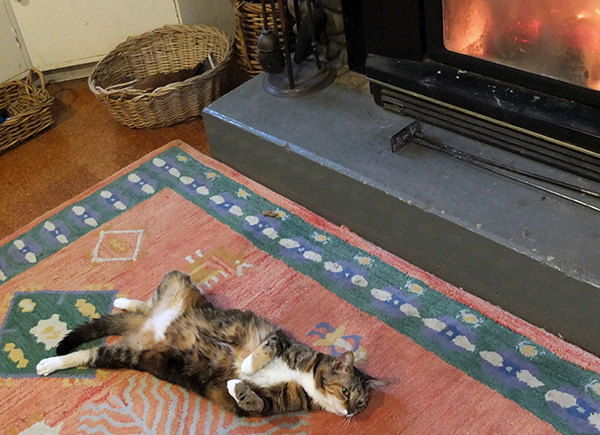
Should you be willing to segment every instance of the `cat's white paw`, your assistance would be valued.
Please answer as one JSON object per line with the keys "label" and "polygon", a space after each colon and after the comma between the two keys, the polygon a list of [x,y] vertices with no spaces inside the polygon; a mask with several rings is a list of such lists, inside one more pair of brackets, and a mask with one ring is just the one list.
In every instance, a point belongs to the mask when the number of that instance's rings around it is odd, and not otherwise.
{"label": "cat's white paw", "polygon": [[125,298],[117,298],[113,303],[113,307],[126,311],[131,312],[139,312],[143,310],[145,303],[142,301],[133,299]]}
{"label": "cat's white paw", "polygon": [[52,357],[44,359],[39,362],[36,367],[37,374],[41,376],[46,376],[54,372],[63,368],[62,357]]}
{"label": "cat's white paw", "polygon": [[252,354],[251,354],[243,360],[240,368],[242,373],[248,375],[250,375],[254,373],[253,364],[253,358]]}
{"label": "cat's white paw", "polygon": [[113,305],[116,308],[123,310],[128,310],[128,309],[131,304],[131,300],[127,298],[118,298],[114,300]]}
{"label": "cat's white paw", "polygon": [[227,388],[230,395],[239,403],[235,390],[237,385],[242,382],[242,381],[238,379],[235,379],[227,381]]}

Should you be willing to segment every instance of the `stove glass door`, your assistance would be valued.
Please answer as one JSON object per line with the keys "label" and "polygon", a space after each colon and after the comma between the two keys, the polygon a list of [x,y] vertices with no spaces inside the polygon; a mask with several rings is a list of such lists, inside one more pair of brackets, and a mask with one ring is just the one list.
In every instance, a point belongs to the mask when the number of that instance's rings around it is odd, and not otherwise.
{"label": "stove glass door", "polygon": [[595,0],[443,0],[443,38],[445,48],[450,51],[475,57],[600,91],[600,2]]}

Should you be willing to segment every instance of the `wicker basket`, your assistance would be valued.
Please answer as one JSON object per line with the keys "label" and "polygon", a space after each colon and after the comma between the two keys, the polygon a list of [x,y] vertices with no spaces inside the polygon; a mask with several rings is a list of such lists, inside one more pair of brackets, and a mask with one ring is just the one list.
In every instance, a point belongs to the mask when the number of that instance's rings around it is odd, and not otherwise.
{"label": "wicker basket", "polygon": [[[251,75],[255,75],[263,71],[258,59],[258,39],[264,27],[264,23],[261,2],[258,0],[251,0],[245,1],[235,0],[234,5],[236,20],[236,31],[235,42],[238,54],[237,56],[238,64],[242,70]],[[283,31],[277,7],[276,5],[277,30],[282,48],[284,44]],[[267,11],[269,28],[274,29],[273,15],[271,12],[271,5],[267,2],[266,7]],[[292,52],[295,42],[295,34],[290,31],[290,44]],[[292,16],[288,14],[288,27],[291,30],[294,24]]]}
{"label": "wicker basket", "polygon": [[[118,46],[96,65],[88,81],[90,89],[105,105],[116,120],[130,128],[151,128],[173,125],[200,116],[203,108],[221,96],[232,88],[231,67],[234,60],[232,40],[223,32],[215,28],[199,25],[169,25],[159,29],[129,38]],[[212,53],[217,60],[217,64],[214,69],[181,82],[172,83],[149,92],[131,87],[127,83],[161,73],[171,73],[194,67]]]}
{"label": "wicker basket", "polygon": [[[23,80],[13,81],[0,85],[0,109],[7,111],[10,118],[0,124],[0,152],[20,143],[26,139],[40,132],[53,124],[54,120],[52,112],[52,107],[54,99],[46,90],[44,78],[42,72],[37,69],[31,69],[29,75]],[[36,74],[39,78],[41,86],[35,86]]]}

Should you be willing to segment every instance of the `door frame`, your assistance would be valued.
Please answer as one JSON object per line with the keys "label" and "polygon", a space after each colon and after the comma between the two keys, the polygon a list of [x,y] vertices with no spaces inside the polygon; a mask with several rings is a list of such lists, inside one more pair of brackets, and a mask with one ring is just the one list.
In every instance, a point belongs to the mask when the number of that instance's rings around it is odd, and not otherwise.
{"label": "door frame", "polygon": [[[25,62],[25,69],[15,75],[15,76],[0,80],[2,82],[20,79],[27,75],[28,71],[32,68],[32,63],[26,46],[11,5],[11,0],[2,0],[0,7],[5,9],[13,33]],[[20,0],[12,0],[16,2]]]}

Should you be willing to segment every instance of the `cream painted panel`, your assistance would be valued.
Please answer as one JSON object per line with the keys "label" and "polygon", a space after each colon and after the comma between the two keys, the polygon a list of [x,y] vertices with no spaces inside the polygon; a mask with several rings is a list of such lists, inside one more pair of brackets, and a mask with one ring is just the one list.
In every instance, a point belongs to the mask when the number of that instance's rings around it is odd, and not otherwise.
{"label": "cream painted panel", "polygon": [[14,0],[10,1],[33,65],[43,70],[47,70],[98,61],[126,38],[169,24],[177,24],[181,21],[174,0]]}
{"label": "cream painted panel", "polygon": [[9,18],[8,12],[3,2],[0,1],[0,83],[13,79],[29,69],[28,68],[26,61]]}
{"label": "cream painted panel", "polygon": [[234,37],[236,28],[234,7],[232,1],[218,0],[178,0],[178,4],[183,24],[203,24],[216,27],[230,35]]}

